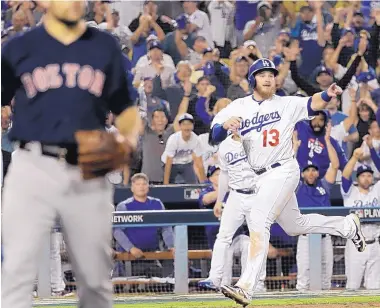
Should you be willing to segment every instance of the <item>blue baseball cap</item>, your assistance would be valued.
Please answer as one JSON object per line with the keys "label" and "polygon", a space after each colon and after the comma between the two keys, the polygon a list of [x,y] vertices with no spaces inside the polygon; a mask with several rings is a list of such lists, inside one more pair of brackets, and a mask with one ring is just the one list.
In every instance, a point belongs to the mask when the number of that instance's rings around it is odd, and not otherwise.
{"label": "blue baseball cap", "polygon": [[317,69],[317,76],[319,76],[319,75],[324,73],[330,75],[332,77],[333,77],[333,73],[332,70],[324,66],[319,66]]}
{"label": "blue baseball cap", "polygon": [[319,167],[316,163],[312,162],[308,162],[308,164],[306,164],[302,167],[301,171],[302,170],[303,173],[305,171],[309,168],[314,168],[318,171],[319,171]]}
{"label": "blue baseball cap", "polygon": [[158,41],[152,41],[151,43],[150,41],[149,48],[147,49],[151,50],[155,48],[159,48],[158,49],[162,50],[162,46],[160,42]]}
{"label": "blue baseball cap", "polygon": [[185,29],[188,22],[188,19],[186,15],[184,14],[179,15],[176,19],[177,27],[180,31],[181,30]]}
{"label": "blue baseball cap", "polygon": [[356,173],[356,174],[358,178],[362,173],[368,172],[372,174],[374,173],[374,172],[370,166],[366,165],[362,165],[358,167]]}
{"label": "blue baseball cap", "polygon": [[219,170],[221,169],[217,166],[212,165],[208,167],[207,174],[207,178],[211,177],[217,170]]}

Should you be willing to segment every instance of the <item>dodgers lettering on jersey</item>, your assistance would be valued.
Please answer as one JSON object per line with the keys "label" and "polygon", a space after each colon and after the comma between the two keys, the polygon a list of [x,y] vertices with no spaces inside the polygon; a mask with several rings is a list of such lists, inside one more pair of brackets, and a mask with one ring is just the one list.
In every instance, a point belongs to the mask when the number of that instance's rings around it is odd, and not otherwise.
{"label": "dodgers lettering on jersey", "polygon": [[255,174],[252,169],[252,168],[248,162],[248,159],[243,147],[243,145],[240,141],[236,141],[232,139],[232,135],[230,135],[220,144],[219,149],[219,161],[221,170],[227,171],[228,177],[229,187],[234,190],[239,189],[250,189],[254,186],[255,178]]}
{"label": "dodgers lettering on jersey", "polygon": [[[358,186],[351,184],[347,192],[344,191],[343,187],[341,187],[341,191],[343,198],[345,208],[346,207],[380,207],[380,181],[374,185],[370,187],[368,193],[361,193]],[[380,224],[368,224],[362,223],[362,230],[364,237],[368,240],[372,240],[378,238],[380,235]]]}
{"label": "dodgers lettering on jersey", "polygon": [[315,22],[308,24],[300,21],[296,28],[293,32],[293,36],[295,36],[300,41],[301,55],[303,60],[299,68],[299,71],[302,76],[309,76],[318,65],[320,65],[320,61],[322,57],[322,53],[323,49],[318,43],[317,26]]}
{"label": "dodgers lettering on jersey", "polygon": [[235,100],[215,116],[211,126],[218,124],[222,124],[233,116],[240,117],[242,120],[239,132],[243,142],[243,146],[248,158],[250,165],[255,169],[267,167],[277,162],[284,161],[293,158],[292,136],[295,124],[299,121],[309,118],[309,114],[311,98],[298,97],[292,96],[281,97],[274,95],[273,97],[262,102],[258,102],[253,99],[253,96],[249,96]]}

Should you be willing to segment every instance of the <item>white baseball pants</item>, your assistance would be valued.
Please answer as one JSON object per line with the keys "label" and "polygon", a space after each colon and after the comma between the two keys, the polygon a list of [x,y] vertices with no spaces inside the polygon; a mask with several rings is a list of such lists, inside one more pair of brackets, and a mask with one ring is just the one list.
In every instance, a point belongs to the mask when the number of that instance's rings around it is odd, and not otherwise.
{"label": "white baseball pants", "polygon": [[367,289],[380,289],[380,245],[378,241],[372,244],[368,244],[364,252],[358,252],[355,246],[351,241],[347,241],[345,248],[345,271],[347,279],[346,288],[350,290],[358,290],[361,285],[363,277],[364,275],[364,287]]}
{"label": "white baseball pants", "polygon": [[[298,239],[297,250],[297,282],[296,289],[299,291],[308,291],[310,288],[310,273],[309,240],[309,235],[300,235]],[[333,250],[332,243],[330,234],[322,238],[322,290],[329,290],[331,287],[331,280],[333,269]]]}
{"label": "white baseball pants", "polygon": [[50,242],[51,246],[50,256],[51,266],[51,287],[53,292],[62,292],[65,288],[65,284],[63,279],[63,275],[61,257],[61,249],[62,237],[62,233],[54,231],[51,234],[51,238]]}
{"label": "white baseball pants", "polygon": [[[241,260],[242,272],[244,271],[248,254],[248,249],[249,241],[245,240],[249,237],[244,237],[244,242],[240,243],[240,249],[237,246],[237,240],[240,236],[232,240],[237,229],[247,220],[247,224],[249,224],[250,211],[253,205],[252,200],[252,195],[245,195],[232,190],[223,209],[223,213],[221,218],[219,232],[214,245],[211,263],[211,267],[209,277],[213,282],[215,286],[220,286],[222,282],[229,284],[231,283],[232,273],[232,262],[234,249],[238,248],[241,254]],[[264,283],[266,276],[266,262],[260,272],[260,282],[258,288],[262,291],[264,287]]]}
{"label": "white baseball pants", "polygon": [[5,179],[3,201],[2,234],[4,253],[4,260],[2,266],[2,307],[7,308],[32,308],[32,294],[33,282],[37,274],[37,262],[43,244],[44,238],[48,237],[57,217],[62,221],[64,237],[67,242],[69,254],[79,286],[79,290],[81,294],[79,306],[83,308],[92,308],[97,307],[112,308],[112,285],[109,275],[112,268],[112,261],[110,248],[112,236],[112,211],[110,205],[112,201],[112,187],[106,178],[83,181],[78,167],[69,165],[65,162],[42,155],[39,144],[34,143],[27,146],[29,151],[19,149],[13,154],[12,163]]}
{"label": "white baseball pants", "polygon": [[253,206],[251,207],[249,223],[250,235],[250,246],[246,269],[236,285],[252,294],[259,280],[260,272],[263,265],[266,261],[269,246],[270,228],[276,219],[284,231],[293,236],[303,234],[316,233],[336,235],[346,238],[353,238],[356,232],[356,228],[353,221],[344,217],[328,217],[316,214],[302,215],[299,210],[296,197],[294,193],[299,182],[299,168],[297,160],[293,159],[276,168],[269,170],[257,178],[258,193],[252,196],[250,202]]}

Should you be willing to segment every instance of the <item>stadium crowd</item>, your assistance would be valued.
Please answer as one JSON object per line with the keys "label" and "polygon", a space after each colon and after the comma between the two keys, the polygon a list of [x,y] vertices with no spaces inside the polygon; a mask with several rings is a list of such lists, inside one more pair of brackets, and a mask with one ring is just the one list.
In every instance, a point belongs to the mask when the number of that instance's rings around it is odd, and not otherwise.
{"label": "stadium crowd", "polygon": [[[214,0],[210,1],[88,1],[88,25],[110,32],[119,42],[124,58],[125,71],[129,82],[131,99],[136,101],[145,124],[131,170],[109,174],[109,180],[115,184],[131,184],[133,197],[119,204],[115,210],[165,210],[162,201],[148,197],[149,185],[186,184],[204,183],[208,185],[200,195],[200,208],[212,208],[216,200],[218,169],[217,147],[209,145],[209,133],[212,117],[234,100],[252,94],[247,77],[249,66],[257,59],[265,57],[273,61],[280,74],[276,78],[277,95],[309,96],[326,89],[335,81],[345,92],[329,103],[327,109],[312,120],[297,124],[293,142],[295,153],[301,169],[300,186],[297,195],[300,206],[330,206],[330,186],[337,181],[342,183],[342,193],[345,205],[350,206],[350,196],[356,188],[362,205],[380,206],[380,186],[374,182],[380,178],[380,131],[376,116],[380,117],[380,1],[239,1]],[[42,22],[44,13],[37,1],[2,1],[2,44]],[[146,234],[137,236],[131,229],[115,231],[116,248],[140,258],[144,251],[159,249],[159,242],[155,240],[158,228],[147,228]],[[360,275],[366,275],[366,288],[380,289],[380,265],[379,226],[366,228],[366,239],[378,246],[365,257],[374,262],[376,270],[371,273],[362,257],[358,257],[350,246],[350,262],[362,263]],[[307,255],[308,237],[300,235],[297,248],[298,290],[307,290],[309,286]],[[2,152],[3,174],[7,171],[13,147],[7,136],[12,126],[12,109],[2,107]],[[331,288],[332,263],[331,236],[323,236],[325,273],[323,279],[325,289]],[[133,277],[158,271],[153,261],[132,269]],[[169,228],[160,229],[165,248],[173,251],[173,231]],[[345,271],[349,279],[348,288],[359,289],[362,276]],[[206,228],[208,248],[212,249],[218,229]],[[114,131],[113,116],[110,112],[104,125],[108,131]],[[377,191],[377,199],[367,200],[366,193],[372,190]],[[351,188],[351,175],[356,172],[359,185]],[[273,227],[271,235],[281,237],[284,232]],[[170,264],[157,276],[170,274]],[[119,266],[115,272],[122,276],[123,268]],[[240,242],[235,251],[243,254]]]}

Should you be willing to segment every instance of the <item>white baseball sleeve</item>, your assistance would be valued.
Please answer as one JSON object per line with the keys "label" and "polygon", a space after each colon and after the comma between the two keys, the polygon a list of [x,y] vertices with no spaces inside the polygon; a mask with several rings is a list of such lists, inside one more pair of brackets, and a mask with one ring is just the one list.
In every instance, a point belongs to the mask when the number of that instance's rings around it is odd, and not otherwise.
{"label": "white baseball sleeve", "polygon": [[311,109],[311,105],[312,97],[302,97],[292,96],[291,95],[289,105],[288,103],[289,108],[289,112],[292,112],[291,120],[295,123],[305,120],[310,120],[315,114],[315,112]]}

